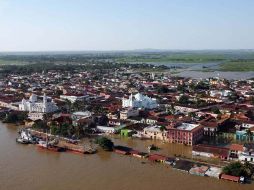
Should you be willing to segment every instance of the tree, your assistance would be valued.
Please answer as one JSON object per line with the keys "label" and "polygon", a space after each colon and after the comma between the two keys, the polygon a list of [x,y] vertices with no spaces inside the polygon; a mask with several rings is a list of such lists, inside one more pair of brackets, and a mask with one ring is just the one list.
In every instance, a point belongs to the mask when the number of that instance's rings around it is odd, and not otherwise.
{"label": "tree", "polygon": [[157,91],[159,92],[157,93],[163,93],[161,94],[165,93],[168,93],[169,91],[169,89],[165,86],[162,86],[158,87]]}
{"label": "tree", "polygon": [[109,120],[107,116],[104,114],[98,119],[98,124],[103,126],[107,125]]}
{"label": "tree", "polygon": [[247,176],[250,177],[254,172],[254,165],[248,162],[245,162],[243,166],[245,170]]}
{"label": "tree", "polygon": [[228,97],[229,100],[231,101],[235,101],[239,99],[239,97],[237,93],[236,92],[232,92]]}
{"label": "tree", "polygon": [[177,87],[177,91],[184,92],[185,92],[185,85],[178,85]]}
{"label": "tree", "polygon": [[161,130],[162,132],[166,130],[166,127],[165,126],[161,126],[160,128],[160,132]]}
{"label": "tree", "polygon": [[249,143],[251,141],[252,135],[252,131],[249,129],[246,130],[246,135],[248,139]]}
{"label": "tree", "polygon": [[252,105],[254,105],[254,97],[253,95],[250,99]]}
{"label": "tree", "polygon": [[228,174],[226,175],[239,176],[247,176],[247,174],[246,170],[244,166],[241,162],[233,162],[227,165],[228,166],[223,167],[223,173]]}
{"label": "tree", "polygon": [[46,122],[42,120],[38,120],[37,122],[36,120],[32,127],[38,129],[43,129],[41,130],[45,131],[49,128],[48,127]]}
{"label": "tree", "polygon": [[105,137],[100,137],[96,139],[95,143],[97,144],[102,148],[107,151],[112,151],[114,146],[114,143],[109,139]]}
{"label": "tree", "polygon": [[7,114],[5,119],[4,122],[9,123],[13,123],[20,122],[24,121],[27,117],[27,113],[25,112],[11,112]]}
{"label": "tree", "polygon": [[50,133],[53,135],[59,135],[60,131],[59,127],[58,127],[55,125],[51,125],[50,128]]}
{"label": "tree", "polygon": [[188,104],[189,102],[189,97],[185,95],[182,95],[179,99],[179,103],[182,104]]}
{"label": "tree", "polygon": [[214,107],[210,110],[215,114],[221,114],[221,113],[218,107]]}
{"label": "tree", "polygon": [[69,129],[69,125],[66,123],[65,123],[61,125],[60,128],[60,135],[66,137],[67,137],[71,134]]}

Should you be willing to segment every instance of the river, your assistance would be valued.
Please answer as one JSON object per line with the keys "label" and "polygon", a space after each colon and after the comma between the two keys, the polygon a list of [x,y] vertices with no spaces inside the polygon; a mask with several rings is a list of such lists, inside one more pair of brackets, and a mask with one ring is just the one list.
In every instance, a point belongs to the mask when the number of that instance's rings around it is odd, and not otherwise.
{"label": "river", "polygon": [[[0,190],[28,190],[32,189],[41,190],[103,190],[140,190],[142,189],[151,190],[155,189],[160,190],[172,189],[183,190],[204,190],[202,189],[211,190],[219,189],[230,190],[238,190],[236,189],[249,190],[254,189],[254,185],[243,185],[231,182],[205,177],[192,176],[175,170],[160,164],[153,164],[146,161],[145,165],[140,162],[145,161],[139,159],[101,151],[97,154],[93,155],[83,155],[68,153],[57,153],[40,150],[33,145],[24,145],[16,144],[15,140],[17,133],[17,126],[4,125],[0,123]],[[149,142],[138,143],[138,141],[116,139],[115,141],[122,142],[122,144],[131,145],[141,149]],[[169,150],[165,150],[166,145],[161,145],[165,152],[185,152],[185,154],[189,154],[190,147],[186,147],[186,151],[171,144]]]}

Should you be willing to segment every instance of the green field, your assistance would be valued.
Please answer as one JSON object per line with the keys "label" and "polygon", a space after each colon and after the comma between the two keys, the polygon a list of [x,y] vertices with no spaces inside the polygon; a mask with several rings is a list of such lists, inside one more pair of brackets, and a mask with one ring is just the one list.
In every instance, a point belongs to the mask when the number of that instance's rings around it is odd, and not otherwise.
{"label": "green field", "polygon": [[[47,63],[60,65],[61,64],[92,64],[96,63],[98,64],[111,62],[109,63],[130,64],[136,63],[138,64],[143,63],[145,64],[164,65],[171,67],[171,69],[185,69],[187,68],[192,69],[196,69],[200,71],[212,71],[216,70],[225,71],[254,71],[254,50],[227,50],[223,51],[208,50],[204,51],[155,51],[153,52],[149,51],[145,52],[133,51],[113,52],[109,52],[79,53],[72,52],[68,53],[45,53],[41,54],[37,52],[36,54],[31,53],[19,54],[4,54],[0,52],[0,66],[9,65],[45,64]],[[160,70],[165,68],[161,67]],[[212,63],[209,65],[207,64]]]}
{"label": "green field", "polygon": [[220,65],[220,70],[223,71],[240,71],[244,72],[249,71],[254,71],[254,61],[230,61],[232,62],[227,62]]}
{"label": "green field", "polygon": [[167,64],[174,63],[202,63],[219,62],[224,61],[227,59],[222,55],[218,55],[198,54],[190,54],[164,53],[160,53],[162,54],[158,54],[134,55],[130,55],[121,57],[114,59],[118,62],[122,62],[139,63],[169,63]]}

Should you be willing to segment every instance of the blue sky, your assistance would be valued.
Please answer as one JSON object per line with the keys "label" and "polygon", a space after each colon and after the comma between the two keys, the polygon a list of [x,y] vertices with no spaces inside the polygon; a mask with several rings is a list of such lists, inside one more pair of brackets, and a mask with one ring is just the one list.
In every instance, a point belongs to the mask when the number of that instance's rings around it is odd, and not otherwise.
{"label": "blue sky", "polygon": [[159,49],[254,49],[254,0],[0,0],[0,51],[34,51],[105,50],[121,50],[144,49],[148,48]]}

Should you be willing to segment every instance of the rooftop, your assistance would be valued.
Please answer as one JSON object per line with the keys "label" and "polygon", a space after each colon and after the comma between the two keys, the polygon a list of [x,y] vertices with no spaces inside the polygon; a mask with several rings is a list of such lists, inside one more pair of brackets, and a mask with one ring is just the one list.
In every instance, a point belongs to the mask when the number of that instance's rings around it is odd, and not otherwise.
{"label": "rooftop", "polygon": [[199,126],[198,124],[192,124],[186,123],[182,123],[181,125],[177,127],[177,129],[182,130],[190,131]]}

